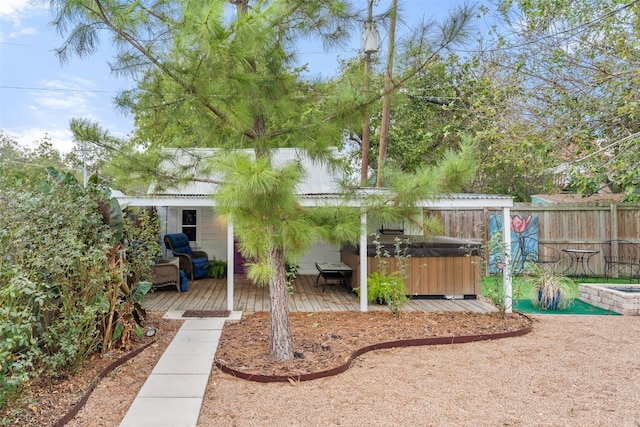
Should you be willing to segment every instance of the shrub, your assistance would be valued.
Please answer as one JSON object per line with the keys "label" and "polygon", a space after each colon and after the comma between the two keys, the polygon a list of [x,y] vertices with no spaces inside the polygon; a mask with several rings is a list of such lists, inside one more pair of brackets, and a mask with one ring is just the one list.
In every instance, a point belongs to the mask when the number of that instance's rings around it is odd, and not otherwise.
{"label": "shrub", "polygon": [[0,206],[0,245],[3,249],[0,264],[0,364],[0,381],[3,385],[0,398],[2,404],[32,378],[42,374],[53,377],[75,373],[88,353],[95,351],[99,338],[96,320],[103,307],[104,286],[106,274],[105,256],[112,234],[103,224],[95,200],[73,186],[54,185],[41,192],[19,192],[8,188],[3,191]]}
{"label": "shrub", "polygon": [[395,317],[399,316],[403,306],[408,300],[406,288],[402,279],[397,273],[391,274],[382,274],[378,272],[373,272],[368,276],[367,283],[367,298],[369,303],[376,302],[380,304],[386,304],[392,312]]}
{"label": "shrub", "polygon": [[0,260],[0,408],[19,395],[22,387],[37,376],[62,377],[76,373],[84,359],[99,348],[106,352],[115,341],[126,347],[131,333],[140,332],[140,325],[145,313],[141,303],[151,284],[142,280],[150,278],[152,261],[159,253],[157,218],[148,212],[136,211],[123,223],[119,206],[109,200],[109,192],[92,177],[87,188],[82,188],[71,174],[48,170],[50,179],[35,190],[0,188],[0,245],[2,249]]}
{"label": "shrub", "polygon": [[[388,259],[392,254],[382,250],[382,245],[379,240],[380,235],[374,234],[374,242],[376,249],[376,257],[378,261],[378,271],[370,274],[367,279],[367,299],[369,303],[376,302],[382,304],[386,304],[396,318],[399,316],[403,306],[408,300],[406,288],[404,281],[407,277],[408,261],[408,240],[403,241],[397,236],[394,241],[394,256],[398,262],[398,271],[389,273],[389,264]],[[359,287],[354,290],[359,293]]]}

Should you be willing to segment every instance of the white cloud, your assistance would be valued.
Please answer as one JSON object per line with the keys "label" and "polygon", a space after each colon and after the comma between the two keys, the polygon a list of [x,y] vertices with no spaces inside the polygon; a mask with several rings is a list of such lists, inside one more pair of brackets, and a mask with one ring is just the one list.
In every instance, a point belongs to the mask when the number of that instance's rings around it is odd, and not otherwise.
{"label": "white cloud", "polygon": [[17,141],[20,145],[31,148],[35,148],[44,138],[46,136],[48,136],[53,147],[62,153],[70,152],[75,145],[71,131],[68,129],[53,129],[29,128],[21,130],[5,132],[11,137]]}
{"label": "white cloud", "polygon": [[89,92],[95,83],[85,79],[72,76],[65,80],[55,79],[38,81],[37,86],[46,90],[33,90],[29,92],[28,98],[30,103],[27,108],[31,126],[9,129],[8,133],[16,139],[21,145],[33,148],[47,135],[50,137],[53,147],[63,153],[69,152],[74,147],[73,136],[68,127],[69,122],[72,117],[81,117],[97,121],[96,113],[97,108],[91,103],[96,97],[94,93]]}
{"label": "white cloud", "polygon": [[38,34],[38,30],[36,28],[32,27],[26,27],[16,26],[12,32],[7,36],[10,38],[17,38],[21,36],[35,36]]}
{"label": "white cloud", "polygon": [[33,7],[29,4],[29,0],[3,0],[0,4],[0,18],[6,18],[13,19],[18,15],[24,10]]}
{"label": "white cloud", "polygon": [[85,97],[80,94],[74,94],[61,96],[57,96],[53,93],[43,93],[40,95],[34,97],[34,101],[41,106],[48,109],[68,110],[75,111],[86,111],[89,106],[89,103]]}
{"label": "white cloud", "polygon": [[79,78],[74,78],[68,81],[56,80],[39,81],[39,86],[51,90],[39,90],[31,92],[30,96],[36,108],[40,108],[60,110],[67,110],[70,115],[79,114],[86,115],[91,113],[96,110],[91,104],[91,99],[95,97],[94,93],[89,92],[87,86],[92,86],[92,82]]}
{"label": "white cloud", "polygon": [[29,0],[2,0],[0,3],[0,21],[8,21],[12,23],[10,30],[6,31],[7,24],[2,26],[4,31],[0,31],[0,41],[5,41],[9,39],[15,39],[21,36],[34,36],[38,34],[38,30],[34,27],[24,26],[22,21],[25,15],[44,9],[41,7],[31,4]]}

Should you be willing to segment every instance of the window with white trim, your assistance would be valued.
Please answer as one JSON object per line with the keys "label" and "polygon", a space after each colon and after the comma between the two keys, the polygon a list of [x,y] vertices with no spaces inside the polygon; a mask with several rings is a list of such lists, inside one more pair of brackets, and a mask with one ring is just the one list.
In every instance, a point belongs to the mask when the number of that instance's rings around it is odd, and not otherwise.
{"label": "window with white trim", "polygon": [[197,210],[193,209],[183,209],[182,212],[182,232],[187,235],[189,241],[195,242],[197,239]]}

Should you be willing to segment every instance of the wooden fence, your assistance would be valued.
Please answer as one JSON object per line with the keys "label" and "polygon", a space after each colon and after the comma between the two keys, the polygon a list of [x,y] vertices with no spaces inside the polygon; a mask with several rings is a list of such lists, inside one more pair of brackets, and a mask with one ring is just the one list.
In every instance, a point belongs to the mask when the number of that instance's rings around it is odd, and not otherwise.
{"label": "wooden fence", "polygon": [[[568,248],[596,250],[601,251],[601,243],[607,240],[628,240],[640,244],[640,204],[586,204],[564,205],[534,205],[527,203],[516,203],[511,210],[511,215],[530,215],[538,217],[538,238],[539,242],[561,251]],[[501,211],[485,210],[429,210],[424,213],[439,217],[444,225],[444,235],[459,238],[479,240],[487,245],[489,235],[488,224],[490,215],[501,215]],[[593,256],[589,262],[589,266],[596,275],[603,275],[604,265],[601,252]]]}

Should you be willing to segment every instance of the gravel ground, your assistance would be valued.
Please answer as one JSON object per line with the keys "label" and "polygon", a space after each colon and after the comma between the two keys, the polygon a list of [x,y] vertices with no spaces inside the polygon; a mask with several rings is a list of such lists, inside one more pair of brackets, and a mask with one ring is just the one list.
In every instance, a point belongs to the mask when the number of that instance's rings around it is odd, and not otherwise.
{"label": "gravel ground", "polygon": [[260,384],[233,378],[213,369],[197,426],[399,426],[640,426],[640,317],[614,316],[534,316],[533,332],[522,337],[466,344],[381,350],[362,355],[347,372],[334,377],[299,383]]}

